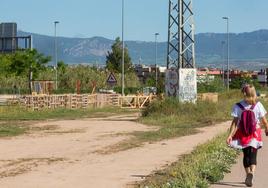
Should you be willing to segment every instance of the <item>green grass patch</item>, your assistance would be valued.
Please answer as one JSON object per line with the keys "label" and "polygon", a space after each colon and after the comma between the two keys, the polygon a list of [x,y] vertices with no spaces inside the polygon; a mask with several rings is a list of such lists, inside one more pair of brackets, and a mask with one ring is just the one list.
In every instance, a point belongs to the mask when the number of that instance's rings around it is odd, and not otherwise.
{"label": "green grass patch", "polygon": [[113,115],[120,114],[128,113],[131,111],[124,109],[111,107],[103,108],[98,108],[76,109],[66,109],[62,108],[56,109],[49,109],[38,111],[27,110],[27,109],[21,107],[13,106],[4,106],[0,107],[0,120],[37,120],[58,119],[72,119],[85,118],[106,117]]}
{"label": "green grass patch", "polygon": [[209,187],[209,184],[217,182],[223,178],[225,173],[230,172],[231,165],[234,164],[239,153],[239,152],[230,148],[226,146],[225,140],[227,135],[223,134],[206,143],[199,146],[190,154],[182,156],[178,162],[174,163],[164,170],[156,172],[149,177],[144,181],[137,185],[136,187],[145,188],[193,188],[191,187],[205,188]]}
{"label": "green grass patch", "polygon": [[13,122],[4,122],[6,123],[1,123],[0,126],[0,137],[4,137],[17,136],[25,133],[30,129],[26,127]]}
{"label": "green grass patch", "polygon": [[156,141],[187,135],[196,133],[198,128],[211,125],[231,119],[230,114],[231,109],[233,104],[240,99],[240,92],[236,90],[226,93],[220,94],[218,103],[215,103],[207,101],[198,101],[197,104],[187,103],[180,103],[177,99],[173,98],[168,98],[163,101],[156,101],[147,108],[142,112],[142,116],[139,121],[144,124],[157,126],[160,128],[156,131],[145,132],[135,133],[134,135],[141,140]]}

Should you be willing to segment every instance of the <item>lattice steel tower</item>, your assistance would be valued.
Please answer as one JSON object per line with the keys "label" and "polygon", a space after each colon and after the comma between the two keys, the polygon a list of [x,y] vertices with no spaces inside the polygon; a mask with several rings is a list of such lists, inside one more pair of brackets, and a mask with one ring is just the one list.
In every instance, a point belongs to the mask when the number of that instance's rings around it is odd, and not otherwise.
{"label": "lattice steel tower", "polygon": [[168,25],[169,23],[168,30],[168,49],[167,64],[167,68],[173,68],[177,69],[184,68],[195,68],[195,57],[194,26],[193,13],[192,4],[192,0],[169,0],[169,18]]}

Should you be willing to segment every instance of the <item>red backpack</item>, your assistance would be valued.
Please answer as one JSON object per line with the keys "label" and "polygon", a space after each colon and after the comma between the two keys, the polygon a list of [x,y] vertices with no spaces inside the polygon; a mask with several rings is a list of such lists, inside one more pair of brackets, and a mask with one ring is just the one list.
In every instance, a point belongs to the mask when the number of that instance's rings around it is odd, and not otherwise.
{"label": "red backpack", "polygon": [[245,108],[242,104],[238,103],[237,104],[241,109],[242,110],[241,117],[239,123],[239,127],[244,136],[248,136],[254,133],[256,130],[257,120],[256,122],[255,114],[253,110],[257,103],[256,103],[249,108],[251,109],[245,109]]}

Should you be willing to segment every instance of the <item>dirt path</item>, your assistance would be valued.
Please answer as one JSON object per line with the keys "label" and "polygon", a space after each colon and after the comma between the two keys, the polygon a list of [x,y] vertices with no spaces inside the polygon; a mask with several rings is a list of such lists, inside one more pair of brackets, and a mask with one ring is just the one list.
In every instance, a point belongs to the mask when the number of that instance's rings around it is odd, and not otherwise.
{"label": "dirt path", "polygon": [[206,141],[221,132],[227,130],[229,123],[224,123],[210,127],[201,129],[203,131],[198,134],[160,142],[152,144],[147,144],[143,147],[106,155],[99,154],[94,152],[129,138],[126,135],[117,133],[127,133],[135,131],[145,131],[154,128],[143,125],[130,120],[136,119],[137,115],[132,116],[119,116],[111,118],[62,121],[51,121],[40,123],[36,126],[43,130],[31,134],[13,138],[4,139],[0,139],[0,187],[11,188],[70,188],[76,187],[79,188],[117,188],[130,187],[133,182],[142,180],[144,176],[148,175],[153,171],[162,168],[166,165],[177,160],[178,156],[191,151],[197,145]]}
{"label": "dirt path", "polygon": [[[266,137],[263,133],[264,146],[258,153],[258,164],[256,172],[254,179],[253,186],[255,188],[267,188],[268,186],[267,176],[268,172],[268,137]],[[245,178],[245,174],[243,165],[242,160],[243,162],[243,157],[241,153],[237,163],[232,167],[232,171],[231,173],[226,175],[223,181],[211,186],[213,188],[221,188],[240,187],[246,187],[244,183]]]}

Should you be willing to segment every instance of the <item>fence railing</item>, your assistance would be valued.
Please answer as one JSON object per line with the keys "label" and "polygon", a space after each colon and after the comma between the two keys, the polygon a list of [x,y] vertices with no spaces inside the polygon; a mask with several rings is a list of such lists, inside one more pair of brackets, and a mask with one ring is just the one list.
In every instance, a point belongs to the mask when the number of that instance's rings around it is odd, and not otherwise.
{"label": "fence railing", "polygon": [[143,96],[138,96],[135,95],[131,96],[123,96],[119,97],[119,106],[121,106],[123,108],[143,108],[147,106],[156,98],[155,95]]}

